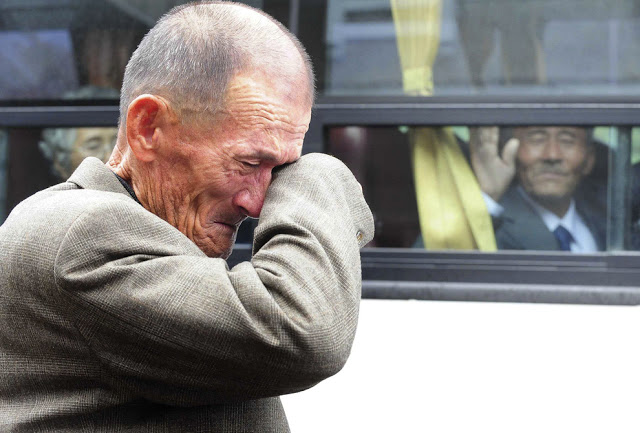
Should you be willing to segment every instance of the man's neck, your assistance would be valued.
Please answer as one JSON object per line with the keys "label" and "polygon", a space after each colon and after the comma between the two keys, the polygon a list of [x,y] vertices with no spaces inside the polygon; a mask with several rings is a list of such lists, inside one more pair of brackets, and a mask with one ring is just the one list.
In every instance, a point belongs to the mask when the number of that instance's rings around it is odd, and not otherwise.
{"label": "man's neck", "polygon": [[567,212],[570,206],[571,200],[560,202],[562,203],[556,202],[551,202],[540,200],[537,198],[533,199],[543,207],[554,214],[559,218],[563,218]]}
{"label": "man's neck", "polygon": [[571,197],[560,199],[555,199],[550,200],[543,197],[533,196],[527,192],[520,186],[519,189],[521,194],[522,194],[528,199],[535,203],[539,206],[552,213],[561,219],[565,216],[571,205],[572,201]]}
{"label": "man's neck", "polygon": [[129,183],[123,178],[116,173],[114,171],[114,174],[119,181],[135,201],[141,204],[136,195],[133,189]]}

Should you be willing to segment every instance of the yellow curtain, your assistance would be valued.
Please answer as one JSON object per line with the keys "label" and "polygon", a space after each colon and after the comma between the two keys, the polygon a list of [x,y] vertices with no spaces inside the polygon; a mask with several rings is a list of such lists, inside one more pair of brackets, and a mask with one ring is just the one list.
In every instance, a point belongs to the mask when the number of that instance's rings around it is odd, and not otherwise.
{"label": "yellow curtain", "polygon": [[[421,230],[425,248],[433,250],[442,249],[477,249],[485,251],[496,251],[496,245],[491,219],[486,209],[477,180],[459,147],[451,128],[412,128],[411,135],[413,170]],[[431,95],[433,91],[432,67],[436,56],[440,38],[441,0],[390,0],[397,38],[397,44],[403,75],[403,85],[405,93],[416,95]]]}
{"label": "yellow curtain", "polygon": [[440,38],[441,0],[391,0],[392,12],[396,33],[397,45],[402,68],[404,91],[409,94],[420,95],[431,95],[433,90],[432,68],[437,52]]}

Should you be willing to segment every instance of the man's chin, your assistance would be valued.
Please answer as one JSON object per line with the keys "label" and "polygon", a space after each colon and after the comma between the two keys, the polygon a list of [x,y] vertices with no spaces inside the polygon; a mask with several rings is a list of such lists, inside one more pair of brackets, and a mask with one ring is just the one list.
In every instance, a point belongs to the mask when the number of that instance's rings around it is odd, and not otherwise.
{"label": "man's chin", "polygon": [[224,224],[214,224],[211,229],[196,233],[190,238],[203,253],[209,257],[227,259],[231,254],[237,235],[237,228]]}
{"label": "man's chin", "polygon": [[232,253],[233,246],[231,246],[226,249],[221,249],[216,246],[211,248],[199,246],[199,247],[208,257],[213,258],[221,258],[226,260]]}
{"label": "man's chin", "polygon": [[569,199],[572,197],[575,186],[552,181],[544,182],[538,182],[533,185],[523,185],[524,189],[531,197],[554,201],[558,200],[561,201]]}
{"label": "man's chin", "polygon": [[210,239],[207,239],[203,242],[194,242],[203,253],[209,257],[214,258],[219,258],[226,259],[232,254],[233,246],[235,241],[235,237],[235,236],[231,239],[220,240],[216,242]]}
{"label": "man's chin", "polygon": [[572,195],[563,190],[562,191],[556,190],[537,190],[532,193],[528,193],[534,200],[541,204],[556,205],[563,204],[567,203],[571,201]]}
{"label": "man's chin", "polygon": [[232,252],[233,248],[233,246],[231,246],[225,251],[219,255],[217,256],[208,256],[210,257],[217,258],[221,258],[225,260],[228,259]]}

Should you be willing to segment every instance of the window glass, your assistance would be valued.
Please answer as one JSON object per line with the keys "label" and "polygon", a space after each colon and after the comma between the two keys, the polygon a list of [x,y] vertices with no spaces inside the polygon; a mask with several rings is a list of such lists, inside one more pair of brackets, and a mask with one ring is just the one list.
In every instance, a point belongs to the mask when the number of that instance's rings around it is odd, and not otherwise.
{"label": "window glass", "polygon": [[[464,126],[432,127],[388,127],[342,126],[328,128],[326,151],[344,161],[362,185],[376,221],[376,235],[369,247],[424,249],[431,250],[559,250],[563,245],[550,231],[562,222],[570,234],[568,251],[587,253],[597,251],[640,250],[640,128],[594,127],[546,126],[468,128]],[[0,222],[18,202],[35,192],[65,180],[85,156],[95,156],[106,162],[115,139],[116,127],[78,127],[72,128],[10,128],[0,134]],[[255,221],[248,220],[238,237],[238,242],[249,243]],[[512,137],[519,138],[519,148],[515,150]]]}
{"label": "window glass", "polygon": [[640,159],[637,129],[600,126],[592,127],[555,125],[551,126],[526,125],[517,127],[373,127],[353,126],[328,128],[326,151],[347,163],[363,186],[366,198],[374,213],[376,224],[376,235],[369,247],[396,247],[435,250],[533,250],[587,253],[640,248]]}
{"label": "window glass", "polygon": [[321,87],[327,95],[411,94],[436,95],[561,95],[627,95],[639,93],[640,75],[640,8],[638,2],[630,0],[613,0],[605,2],[597,0],[464,0],[454,1],[432,0],[405,2],[397,0],[329,0],[303,2],[301,20],[312,13],[325,19],[309,21],[309,25],[323,30],[302,29],[301,38],[314,57]]}
{"label": "window glass", "polygon": [[[5,0],[0,3],[0,101],[23,101],[89,98],[94,99],[112,99],[116,102],[127,62],[143,36],[162,15],[173,7],[188,2],[184,0],[107,0],[103,1],[85,0]],[[262,0],[245,0],[241,2],[261,9],[264,5]],[[266,1],[282,10],[281,4],[285,1]]]}

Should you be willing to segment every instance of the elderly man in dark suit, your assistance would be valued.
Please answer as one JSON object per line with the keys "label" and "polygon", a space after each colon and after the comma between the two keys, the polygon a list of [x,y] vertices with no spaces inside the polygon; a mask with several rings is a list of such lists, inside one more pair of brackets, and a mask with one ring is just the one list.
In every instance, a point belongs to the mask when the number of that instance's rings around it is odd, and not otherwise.
{"label": "elderly man in dark suit", "polygon": [[[300,155],[313,101],[313,75],[303,47],[285,28],[258,10],[219,1],[174,8],[147,34],[127,65],[121,97],[121,115],[117,145],[106,165],[96,158],[87,158],[66,182],[40,192],[18,205],[0,228],[0,431],[85,432],[283,432],[289,429],[278,395],[307,389],[340,370],[348,357],[356,328],[361,282],[359,249],[373,237],[373,220],[358,183],[342,163],[326,155]],[[259,218],[251,260],[229,269],[224,259],[230,254],[239,223],[247,217]]]}
{"label": "elderly man in dark suit", "polygon": [[596,205],[598,198],[581,196],[578,191],[582,181],[593,169],[596,157],[590,132],[586,128],[570,126],[530,126],[514,128],[513,137],[499,150],[499,132],[497,127],[481,128],[472,128],[470,132],[470,143],[471,161],[490,213],[493,217],[497,245],[499,249],[558,250],[580,252],[593,252],[605,249],[606,219],[601,207]]}

